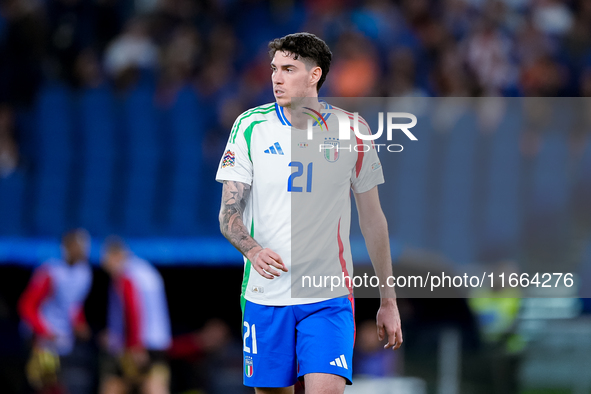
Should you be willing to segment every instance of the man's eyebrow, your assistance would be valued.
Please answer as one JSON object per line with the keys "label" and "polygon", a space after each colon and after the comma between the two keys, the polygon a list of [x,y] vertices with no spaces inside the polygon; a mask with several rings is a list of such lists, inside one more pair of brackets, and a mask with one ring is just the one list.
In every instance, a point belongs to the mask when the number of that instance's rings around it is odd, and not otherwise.
{"label": "man's eyebrow", "polygon": [[[293,64],[285,64],[287,65],[283,65],[280,67],[284,69],[287,68],[292,67],[297,68],[297,65]],[[273,62],[269,65],[271,65],[271,67],[277,67]]]}

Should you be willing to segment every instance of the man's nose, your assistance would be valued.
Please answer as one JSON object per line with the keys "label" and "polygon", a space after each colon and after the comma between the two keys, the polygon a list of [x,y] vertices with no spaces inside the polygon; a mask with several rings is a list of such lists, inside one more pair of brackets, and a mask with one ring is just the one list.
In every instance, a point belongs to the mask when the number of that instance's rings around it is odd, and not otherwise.
{"label": "man's nose", "polygon": [[282,84],[283,82],[283,78],[281,70],[278,70],[273,74],[272,79],[273,83],[278,84]]}

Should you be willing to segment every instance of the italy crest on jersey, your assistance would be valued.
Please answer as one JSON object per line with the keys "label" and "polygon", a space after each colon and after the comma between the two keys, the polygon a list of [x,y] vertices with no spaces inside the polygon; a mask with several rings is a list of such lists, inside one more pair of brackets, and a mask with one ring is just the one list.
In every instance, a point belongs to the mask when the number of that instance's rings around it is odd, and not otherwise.
{"label": "italy crest on jersey", "polygon": [[245,373],[246,377],[252,377],[253,373],[253,362],[252,357],[248,356],[246,356],[244,365],[245,367]]}
{"label": "italy crest on jersey", "polygon": [[325,158],[328,162],[336,162],[339,157],[339,153],[340,143],[338,138],[330,138],[326,137],[323,146],[323,154]]}

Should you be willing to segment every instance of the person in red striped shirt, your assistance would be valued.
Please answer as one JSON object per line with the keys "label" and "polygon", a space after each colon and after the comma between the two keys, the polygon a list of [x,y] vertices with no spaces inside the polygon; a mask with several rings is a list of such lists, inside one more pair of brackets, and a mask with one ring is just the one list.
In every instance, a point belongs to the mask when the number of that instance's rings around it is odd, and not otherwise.
{"label": "person in red striped shirt", "polygon": [[68,392],[69,383],[63,376],[71,376],[63,370],[67,364],[62,362],[62,372],[59,371],[59,358],[66,359],[71,354],[77,337],[87,340],[90,336],[90,330],[86,321],[83,306],[92,284],[92,271],[88,263],[90,247],[90,238],[88,232],[82,228],[67,232],[62,239],[62,259],[50,259],[35,270],[27,287],[18,302],[18,310],[26,330],[33,338],[33,352],[27,367],[27,374],[31,385],[41,391],[58,392]]}
{"label": "person in red striped shirt", "polygon": [[125,393],[134,388],[145,394],[166,394],[169,389],[169,371],[166,359],[166,352],[171,344],[170,322],[163,280],[158,271],[148,262],[134,255],[120,238],[112,237],[105,244],[102,260],[102,266],[111,277],[111,288],[109,294],[107,348],[109,355],[103,365],[100,393],[105,394]]}

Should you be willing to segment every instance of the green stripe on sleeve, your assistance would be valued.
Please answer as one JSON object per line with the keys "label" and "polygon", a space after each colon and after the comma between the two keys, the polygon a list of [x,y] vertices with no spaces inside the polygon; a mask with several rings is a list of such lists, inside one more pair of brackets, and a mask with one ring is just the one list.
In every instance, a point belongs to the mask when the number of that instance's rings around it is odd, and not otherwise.
{"label": "green stripe on sleeve", "polygon": [[253,115],[258,114],[265,114],[271,112],[275,110],[274,108],[275,107],[267,109],[254,111],[246,114],[242,117],[239,119],[238,123],[232,132],[231,137],[232,143],[235,143],[235,140],[238,134],[238,131],[241,124],[243,120]]}
{"label": "green stripe on sleeve", "polygon": [[251,139],[253,130],[255,125],[268,121],[266,120],[262,120],[258,121],[255,121],[251,123],[245,131],[244,134],[245,139],[247,144],[248,150],[249,159],[250,159],[252,163],[251,153],[250,155],[251,149],[250,150],[251,143]]}
{"label": "green stripe on sleeve", "polygon": [[245,112],[239,116],[238,120],[232,128],[231,132],[231,136],[233,136],[234,135],[240,121],[254,113],[256,111],[265,111],[274,107],[274,104],[273,104],[266,106],[262,106],[256,107]]}

